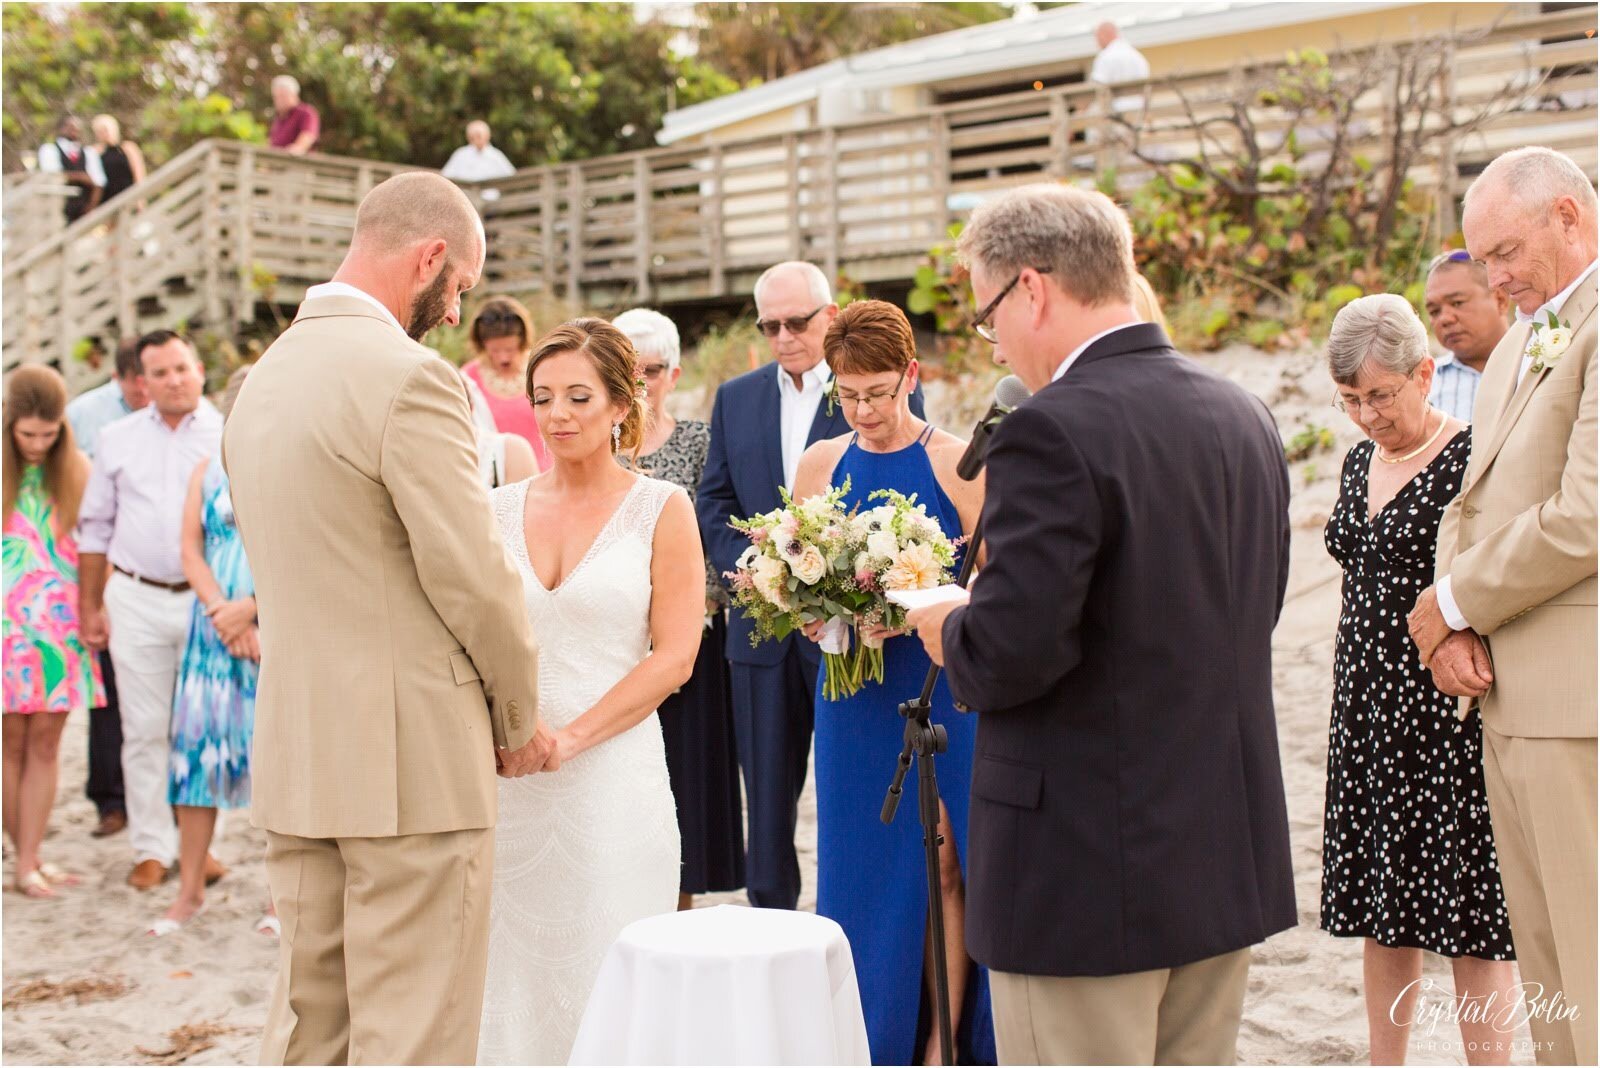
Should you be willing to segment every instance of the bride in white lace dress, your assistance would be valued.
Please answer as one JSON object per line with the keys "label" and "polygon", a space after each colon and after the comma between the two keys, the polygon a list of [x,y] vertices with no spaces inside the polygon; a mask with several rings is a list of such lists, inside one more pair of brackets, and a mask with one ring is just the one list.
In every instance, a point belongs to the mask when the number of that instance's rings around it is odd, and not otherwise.
{"label": "bride in white lace dress", "polygon": [[555,735],[557,768],[549,773],[500,780],[488,965],[478,1059],[480,1064],[565,1064],[603,956],[624,925],[676,907],[679,882],[679,836],[656,707],[689,678],[702,629],[704,566],[693,508],[681,488],[623,470],[613,457],[642,441],[645,412],[635,397],[635,354],[625,337],[600,319],[580,319],[557,328],[543,339],[530,360],[531,400],[555,464],[542,476],[493,491],[496,516],[523,579],[527,607],[541,646],[538,713]]}

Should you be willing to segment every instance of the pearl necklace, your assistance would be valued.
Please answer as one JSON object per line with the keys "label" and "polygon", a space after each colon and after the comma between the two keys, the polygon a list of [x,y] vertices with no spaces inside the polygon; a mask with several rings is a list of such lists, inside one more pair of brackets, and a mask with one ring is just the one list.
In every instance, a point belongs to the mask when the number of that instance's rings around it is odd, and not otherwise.
{"label": "pearl necklace", "polygon": [[1391,458],[1384,455],[1381,446],[1377,450],[1377,456],[1380,461],[1387,464],[1396,465],[1413,459],[1425,452],[1437,439],[1442,433],[1450,418],[1441,411],[1441,421],[1439,427],[1419,447],[1403,456]]}

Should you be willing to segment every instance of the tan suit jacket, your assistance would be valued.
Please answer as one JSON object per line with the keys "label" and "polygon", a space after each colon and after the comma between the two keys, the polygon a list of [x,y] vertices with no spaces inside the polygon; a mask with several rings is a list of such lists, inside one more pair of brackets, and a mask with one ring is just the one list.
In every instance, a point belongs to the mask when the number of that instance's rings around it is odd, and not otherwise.
{"label": "tan suit jacket", "polygon": [[254,823],[268,831],[310,838],[393,836],[492,827],[496,818],[495,746],[521,747],[535,729],[537,656],[517,574],[496,528],[485,488],[478,478],[468,399],[457,372],[436,354],[399,333],[375,308],[356,298],[328,297],[310,300],[250,373],[225,428],[223,450],[236,516],[256,582],[262,650],[252,762]]}
{"label": "tan suit jacket", "polygon": [[1506,736],[1595,738],[1597,714],[1596,680],[1596,435],[1597,274],[1588,278],[1566,301],[1557,316],[1574,329],[1572,344],[1558,360],[1515,380],[1532,330],[1524,322],[1513,325],[1489,359],[1475,404],[1472,451],[1460,494],[1445,511],[1438,538],[1437,575],[1451,575],[1451,592],[1464,618],[1489,646],[1496,681],[1481,701],[1484,726]]}

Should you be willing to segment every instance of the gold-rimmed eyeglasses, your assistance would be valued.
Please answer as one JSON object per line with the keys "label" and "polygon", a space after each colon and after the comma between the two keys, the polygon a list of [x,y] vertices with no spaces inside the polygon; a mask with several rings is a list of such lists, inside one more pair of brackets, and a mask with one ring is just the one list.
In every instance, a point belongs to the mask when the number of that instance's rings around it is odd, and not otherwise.
{"label": "gold-rimmed eyeglasses", "polygon": [[837,386],[837,379],[833,388],[834,398],[839,404],[847,409],[854,408],[863,403],[875,410],[884,410],[898,395],[909,370],[909,364],[902,371],[893,389],[887,392],[874,392],[858,395],[840,390]]}

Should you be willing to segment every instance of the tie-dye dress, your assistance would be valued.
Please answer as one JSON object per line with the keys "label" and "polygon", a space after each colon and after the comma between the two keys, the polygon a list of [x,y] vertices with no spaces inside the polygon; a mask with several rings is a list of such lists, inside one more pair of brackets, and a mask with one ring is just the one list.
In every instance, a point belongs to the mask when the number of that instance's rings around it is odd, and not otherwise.
{"label": "tie-dye dress", "polygon": [[28,466],[22,476],[15,507],[5,525],[3,536],[4,607],[3,626],[3,710],[11,713],[66,712],[103,706],[105,698],[97,660],[81,643],[78,616],[78,550],[70,533],[57,537],[52,525],[54,507],[45,490],[43,467]]}
{"label": "tie-dye dress", "polygon": [[[231,655],[198,600],[193,612],[175,692],[171,725],[170,804],[214,808],[245,808],[250,802],[249,762],[259,664]],[[253,579],[235,521],[227,479],[219,460],[213,457],[203,479],[201,520],[204,533],[206,561],[226,600],[254,595]]]}

